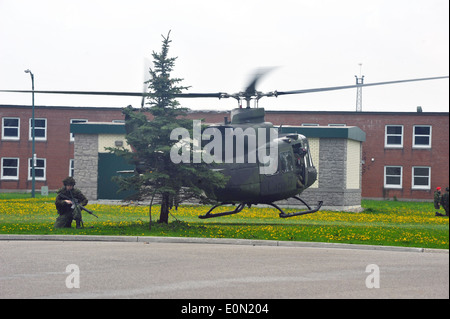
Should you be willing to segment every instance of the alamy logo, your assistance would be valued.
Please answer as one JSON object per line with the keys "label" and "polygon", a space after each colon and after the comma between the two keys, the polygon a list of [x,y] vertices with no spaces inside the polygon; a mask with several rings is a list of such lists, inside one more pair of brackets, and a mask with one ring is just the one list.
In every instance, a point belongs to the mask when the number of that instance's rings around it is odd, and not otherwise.
{"label": "alamy logo", "polygon": [[70,289],[75,288],[80,288],[80,270],[77,264],[68,264],[66,268],[66,273],[70,273],[69,274],[66,278],[66,287]]}
{"label": "alamy logo", "polygon": [[[278,130],[272,127],[268,128],[257,128],[249,127],[245,129],[239,128],[226,127],[221,130],[217,127],[209,127],[201,132],[201,120],[193,120],[193,134],[192,139],[189,131],[184,128],[176,128],[171,132],[170,139],[179,141],[171,148],[170,157],[173,163],[224,163],[260,163],[259,168],[260,174],[275,174],[278,168],[278,146],[276,140],[278,137]],[[202,149],[202,141],[210,141],[205,145]]]}
{"label": "alamy logo", "polygon": [[370,273],[369,274],[366,278],[366,287],[370,289],[376,288],[376,289],[380,288],[380,270],[378,265],[374,264],[368,264],[366,268],[366,273]]}

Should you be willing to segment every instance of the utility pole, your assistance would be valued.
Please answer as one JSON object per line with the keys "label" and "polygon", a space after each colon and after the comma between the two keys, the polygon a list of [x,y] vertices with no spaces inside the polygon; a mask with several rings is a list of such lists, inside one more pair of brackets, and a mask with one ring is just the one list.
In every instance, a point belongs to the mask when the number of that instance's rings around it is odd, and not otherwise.
{"label": "utility pole", "polygon": [[356,103],[356,112],[361,112],[362,110],[362,86],[364,79],[364,75],[361,75],[362,63],[359,63],[360,68],[360,72],[359,77],[356,75],[355,74],[357,88]]}
{"label": "utility pole", "polygon": [[31,197],[35,199],[35,166],[36,162],[35,145],[35,113],[34,92],[34,74],[28,69],[23,72],[30,74],[32,83],[32,120],[31,125],[32,123],[32,131],[31,129],[32,137],[32,151],[31,168],[32,186]]}

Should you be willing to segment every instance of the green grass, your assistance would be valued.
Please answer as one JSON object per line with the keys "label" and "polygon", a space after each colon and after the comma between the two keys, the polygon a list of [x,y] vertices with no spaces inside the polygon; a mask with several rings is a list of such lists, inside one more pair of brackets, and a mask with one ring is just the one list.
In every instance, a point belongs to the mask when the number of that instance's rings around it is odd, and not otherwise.
{"label": "green grass", "polygon": [[[0,200],[5,199],[3,200],[12,199],[29,199],[31,198],[31,194],[29,193],[0,193]],[[38,192],[35,193],[35,198],[37,199],[41,199],[50,200],[48,199],[54,200],[56,197],[56,193],[54,193],[50,192],[48,196],[43,196]]]}
{"label": "green grass", "polygon": [[[54,229],[53,224],[57,216],[54,204],[54,196],[46,197],[37,196],[34,200],[28,195],[0,194],[0,234],[72,234],[95,235],[156,236],[254,239],[290,241],[304,241],[383,245],[449,249],[449,230],[447,217],[435,217],[432,203],[385,201],[375,201],[363,200],[362,205],[366,210],[361,213],[322,211],[313,214],[285,219],[278,218],[278,210],[256,206],[250,209],[246,208],[239,214],[206,220],[198,220],[198,215],[206,213],[209,207],[203,206],[183,206],[171,211],[170,223],[166,225],[155,222],[159,215],[159,206],[153,206],[153,224],[149,231],[149,221],[148,206],[88,205],[99,217],[98,219],[86,213],[82,216],[86,225],[94,228],[76,229]],[[230,208],[220,208],[226,210]]]}

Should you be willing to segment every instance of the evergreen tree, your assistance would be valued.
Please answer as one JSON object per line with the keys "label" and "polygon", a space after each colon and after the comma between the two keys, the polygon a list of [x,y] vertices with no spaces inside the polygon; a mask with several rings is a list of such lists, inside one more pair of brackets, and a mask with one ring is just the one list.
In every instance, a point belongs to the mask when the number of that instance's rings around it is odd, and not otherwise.
{"label": "evergreen tree", "polygon": [[[175,164],[171,161],[170,152],[173,145],[178,142],[170,139],[171,132],[177,128],[186,128],[192,135],[193,121],[185,118],[188,109],[179,107],[179,103],[174,96],[189,88],[180,85],[181,79],[171,77],[176,59],[168,57],[170,41],[170,31],[167,37],[163,37],[162,51],[158,53],[152,53],[154,67],[149,69],[150,77],[148,84],[149,91],[146,106],[138,110],[134,110],[129,106],[123,110],[125,117],[126,137],[128,144],[132,146],[133,151],[114,149],[114,152],[118,155],[124,156],[137,167],[136,173],[131,176],[117,178],[122,190],[133,189],[137,191],[140,198],[151,198],[150,209],[155,195],[161,198],[161,208],[159,222],[168,223],[169,211],[172,207],[188,197],[203,199],[214,197],[214,188],[224,187],[226,183],[226,176],[212,170],[204,163]],[[191,144],[191,154],[193,149]]]}

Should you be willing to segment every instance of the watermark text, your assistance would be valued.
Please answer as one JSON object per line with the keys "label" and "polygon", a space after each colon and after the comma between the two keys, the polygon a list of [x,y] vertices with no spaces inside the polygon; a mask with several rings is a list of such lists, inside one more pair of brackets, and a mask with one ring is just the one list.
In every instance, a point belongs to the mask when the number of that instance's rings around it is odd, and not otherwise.
{"label": "watermark text", "polygon": [[[274,174],[278,168],[278,143],[275,141],[278,137],[278,130],[272,127],[257,127],[259,128],[248,127],[244,129],[240,127],[235,128],[231,127],[227,127],[220,129],[217,127],[208,127],[202,133],[200,120],[194,120],[192,138],[187,128],[177,128],[171,131],[170,139],[178,142],[171,147],[170,155],[171,161],[176,164],[181,163],[204,163],[208,164],[215,163],[259,163],[259,168],[260,174]],[[203,148],[202,141],[209,141]]]}

